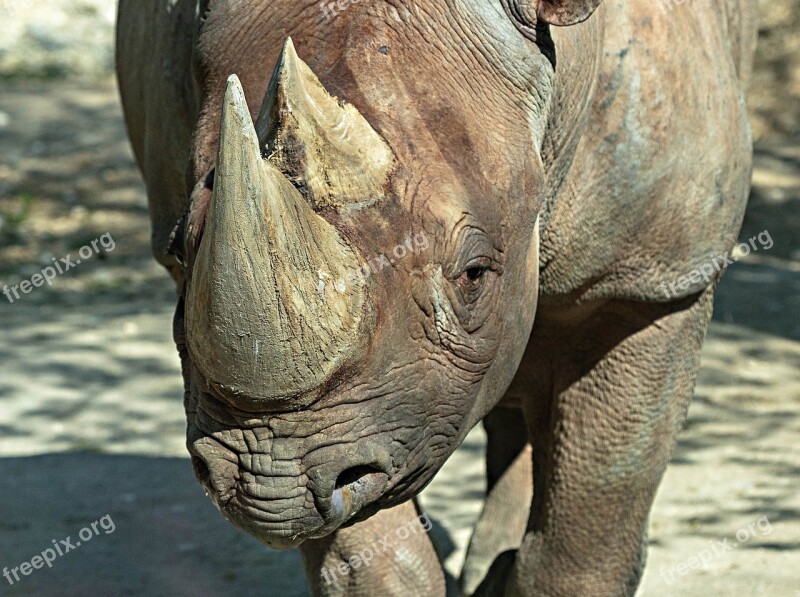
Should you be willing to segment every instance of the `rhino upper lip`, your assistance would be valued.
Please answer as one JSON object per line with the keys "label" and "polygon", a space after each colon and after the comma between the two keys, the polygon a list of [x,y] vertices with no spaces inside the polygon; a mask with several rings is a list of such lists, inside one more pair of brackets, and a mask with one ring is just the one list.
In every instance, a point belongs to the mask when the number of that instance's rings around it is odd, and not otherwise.
{"label": "rhino upper lip", "polygon": [[[204,460],[198,456],[196,450],[190,448],[194,469],[200,482],[224,516],[236,524],[238,520],[250,528],[249,533],[254,529],[264,531],[255,535],[268,537],[268,544],[275,548],[292,548],[300,544],[303,540],[313,537],[322,537],[335,529],[338,525],[328,530],[329,526],[319,513],[314,513],[317,520],[311,525],[299,532],[287,534],[285,529],[278,533],[275,525],[286,521],[268,520],[270,514],[263,508],[263,504],[272,500],[264,500],[250,494],[241,483],[236,480],[224,495],[220,495],[210,480],[210,470]],[[320,528],[326,529],[320,533]]]}
{"label": "rhino upper lip", "polygon": [[[391,459],[384,462],[358,465],[341,472],[335,479],[325,480],[313,491],[306,486],[305,488],[313,497],[315,505],[314,513],[319,523],[305,529],[293,538],[318,538],[328,535],[380,499],[391,484]],[[230,514],[237,510],[251,519],[253,523],[273,524],[273,521],[265,520],[269,511],[262,506],[272,501],[252,494],[239,477],[242,472],[242,463],[238,452],[219,438],[203,430],[196,419],[193,425],[200,438],[231,455],[231,461],[236,460],[239,473],[223,491],[212,484],[210,467],[194,442],[189,442],[188,447],[196,474],[203,487],[211,494],[219,509]],[[263,512],[265,516],[261,517],[256,512]]]}

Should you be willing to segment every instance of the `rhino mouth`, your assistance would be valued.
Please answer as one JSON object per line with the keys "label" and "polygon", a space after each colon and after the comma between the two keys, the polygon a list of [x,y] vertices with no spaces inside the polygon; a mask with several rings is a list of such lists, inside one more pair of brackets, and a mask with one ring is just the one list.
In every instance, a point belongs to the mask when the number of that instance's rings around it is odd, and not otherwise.
{"label": "rhino mouth", "polygon": [[212,480],[212,472],[205,460],[199,456],[192,454],[192,463],[196,476],[217,507],[231,523],[273,548],[284,549],[296,547],[306,540],[324,537],[348,523],[352,523],[371,515],[377,508],[367,508],[377,502],[388,483],[389,475],[369,466],[358,466],[347,470],[338,478],[330,499],[330,506],[324,514],[320,512],[318,506],[306,503],[299,504],[284,498],[266,499],[255,494],[242,485],[237,483],[222,492]]}
{"label": "rhino mouth", "polygon": [[226,519],[270,547],[284,549],[295,547],[306,540],[324,537],[341,527],[369,517],[380,509],[390,490],[397,489],[398,476],[393,474],[392,460],[388,452],[374,448],[374,438],[346,438],[341,443],[315,437],[299,438],[275,434],[281,427],[269,418],[234,422],[239,414],[210,394],[200,392],[198,397],[187,410],[188,424],[187,444],[196,476],[210,498]]}

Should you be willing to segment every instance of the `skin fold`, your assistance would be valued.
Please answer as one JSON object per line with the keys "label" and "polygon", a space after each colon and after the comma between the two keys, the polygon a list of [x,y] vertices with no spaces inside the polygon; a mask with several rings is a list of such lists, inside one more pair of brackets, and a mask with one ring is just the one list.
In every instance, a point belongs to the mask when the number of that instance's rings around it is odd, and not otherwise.
{"label": "skin fold", "polygon": [[[757,22],[751,3],[725,0],[662,7],[648,1],[388,0],[354,3],[331,18],[316,2],[301,0],[121,0],[116,60],[129,135],[148,190],[154,256],[173,275],[179,296],[173,330],[183,366],[188,446],[200,482],[226,519],[272,548],[300,547],[314,595],[444,595],[443,573],[426,533],[416,533],[366,566],[349,566],[331,582],[323,573],[417,516],[412,502],[473,427],[483,420],[488,432],[489,497],[470,550],[461,587],[469,595],[633,595],[644,567],[648,513],[688,409],[718,278],[691,275],[713,258],[730,250],[737,237],[749,189],[751,143],[742,90],[750,71]],[[381,266],[345,289],[327,287],[321,268],[360,267],[379,256]],[[243,339],[259,332],[264,335],[266,358]],[[689,281],[669,296],[662,289],[686,276]],[[284,81],[281,93],[267,94],[271,81]],[[334,124],[355,111],[349,129]]]}

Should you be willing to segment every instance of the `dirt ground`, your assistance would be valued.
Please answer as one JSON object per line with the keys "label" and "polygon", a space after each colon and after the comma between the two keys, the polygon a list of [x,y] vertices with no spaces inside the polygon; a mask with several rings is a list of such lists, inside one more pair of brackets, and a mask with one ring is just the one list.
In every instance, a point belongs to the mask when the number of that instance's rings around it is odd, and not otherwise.
{"label": "dirt ground", "polygon": [[[271,552],[225,523],[195,483],[185,448],[180,373],[169,331],[175,295],[170,281],[150,258],[148,221],[143,187],[128,146],[112,77],[101,72],[64,69],[33,77],[29,63],[4,59],[0,42],[0,286],[16,284],[109,232],[114,250],[98,250],[52,283],[10,303],[0,294],[0,567],[14,568],[69,536],[76,542],[81,529],[109,514],[115,530],[101,533],[11,586],[0,576],[0,595],[271,595],[293,597],[307,594],[297,552]],[[775,246],[747,256],[732,266],[719,288],[713,322],[703,354],[703,368],[687,425],[651,516],[649,561],[639,596],[767,595],[800,597],[800,417],[800,102],[799,1],[765,4],[761,46],[750,103],[757,140],[753,193],[742,233],[743,240],[767,229]],[[483,495],[483,431],[476,429],[421,498],[435,524],[432,534],[451,572],[457,570]]]}

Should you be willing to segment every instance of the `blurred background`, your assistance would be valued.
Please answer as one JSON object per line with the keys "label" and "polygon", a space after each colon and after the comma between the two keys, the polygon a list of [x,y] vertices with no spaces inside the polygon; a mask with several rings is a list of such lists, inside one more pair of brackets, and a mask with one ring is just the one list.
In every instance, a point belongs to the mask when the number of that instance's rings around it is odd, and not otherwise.
{"label": "blurred background", "polygon": [[[0,0],[0,286],[18,284],[108,232],[115,242],[113,251],[100,249],[52,283],[11,302],[0,296],[0,567],[14,567],[107,514],[117,527],[11,586],[0,576],[0,595],[306,595],[298,554],[269,551],[228,525],[212,507],[194,479],[185,449],[180,370],[170,334],[174,297],[172,283],[150,258],[149,226],[143,186],[128,145],[113,75],[114,0]],[[775,246],[752,253],[731,267],[720,288],[696,396],[686,428],[651,517],[649,565],[639,595],[800,595],[800,418],[800,33],[800,0],[762,0],[759,47],[749,101],[756,146],[753,193],[741,236],[744,240],[767,229]],[[458,570],[483,491],[482,430],[476,429],[422,498],[423,507],[436,521],[433,536],[451,571]],[[738,547],[716,554],[705,566],[692,568],[692,558],[726,539]]]}

